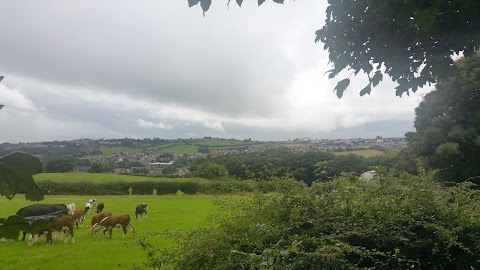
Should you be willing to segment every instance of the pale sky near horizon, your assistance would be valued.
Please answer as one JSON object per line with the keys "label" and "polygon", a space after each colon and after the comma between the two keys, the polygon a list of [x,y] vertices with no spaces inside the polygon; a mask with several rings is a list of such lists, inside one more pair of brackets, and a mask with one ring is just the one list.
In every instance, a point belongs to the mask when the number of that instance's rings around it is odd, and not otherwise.
{"label": "pale sky near horizon", "polygon": [[187,0],[171,1],[127,0],[85,1],[23,1],[5,0],[0,11],[0,74],[6,77],[0,84],[0,104],[6,104],[0,111],[0,142],[23,142],[65,140],[84,138],[194,138],[208,136],[228,138],[263,140],[281,140],[289,138],[351,138],[380,136],[399,137],[413,130],[414,110],[427,90],[422,90],[400,98],[395,96],[395,83],[388,81],[381,82],[369,96],[359,97],[359,91],[367,82],[365,77],[355,77],[341,100],[332,92],[337,81],[324,74],[329,69],[328,56],[321,43],[314,43],[315,33],[324,24],[326,1],[311,0],[287,1],[283,6],[269,1],[260,7],[256,6],[257,1],[245,0],[240,9],[233,0],[228,8],[225,0],[216,0],[204,17],[199,5],[188,9]]}

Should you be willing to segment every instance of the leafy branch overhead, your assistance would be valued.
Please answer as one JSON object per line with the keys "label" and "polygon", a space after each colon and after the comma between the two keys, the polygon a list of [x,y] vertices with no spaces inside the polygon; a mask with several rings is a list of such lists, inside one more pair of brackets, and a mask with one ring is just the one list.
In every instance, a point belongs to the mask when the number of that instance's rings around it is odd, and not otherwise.
{"label": "leafy branch overhead", "polygon": [[28,154],[19,152],[15,152],[0,159],[0,194],[11,200],[17,192],[21,191],[25,192],[26,200],[37,201],[43,200],[44,196],[43,192],[34,180],[32,175],[42,172],[42,165],[38,158]]}
{"label": "leafy branch overhead", "polygon": [[[329,54],[329,60],[333,67],[330,71],[329,78],[333,78],[339,75],[342,70],[350,71],[356,75],[361,71],[367,75],[369,83],[360,91],[360,95],[370,94],[373,87],[383,80],[383,74],[387,75],[398,84],[395,95],[400,96],[414,92],[420,87],[431,84],[448,75],[453,64],[452,55],[462,53],[467,57],[479,49],[480,39],[480,1],[449,0],[329,0],[326,12],[326,23],[316,34],[315,42],[321,41]],[[208,9],[212,0],[188,0],[190,6],[200,3],[205,13]],[[337,96],[341,98],[348,85],[345,80],[340,80],[336,88]],[[236,0],[238,6],[242,4],[243,0]],[[259,5],[263,4],[266,0],[258,0]],[[272,0],[279,4],[285,1]]]}
{"label": "leafy branch overhead", "polygon": [[[208,11],[211,5],[211,1],[213,0],[187,0],[188,2],[189,7],[195,6],[196,5],[200,3],[200,5],[203,11],[204,12]],[[271,0],[276,3],[283,4],[284,2],[284,0]],[[241,7],[243,0],[235,0],[236,3]],[[257,0],[258,2],[258,6],[262,5],[265,1],[266,0]],[[227,5],[229,5],[231,0],[228,0]]]}

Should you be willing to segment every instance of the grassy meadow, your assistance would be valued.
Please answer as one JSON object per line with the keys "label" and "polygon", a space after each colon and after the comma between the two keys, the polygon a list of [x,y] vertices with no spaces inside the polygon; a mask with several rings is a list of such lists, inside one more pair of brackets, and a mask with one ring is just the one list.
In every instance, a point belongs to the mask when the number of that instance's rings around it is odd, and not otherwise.
{"label": "grassy meadow", "polygon": [[100,173],[41,173],[33,176],[35,181],[41,181],[50,180],[54,182],[70,182],[74,183],[83,182],[102,183],[109,182],[134,182],[151,181],[174,182],[189,182],[204,183],[212,181],[202,178],[169,178],[149,177],[145,176],[125,175],[116,174]]}
{"label": "grassy meadow", "polygon": [[385,155],[385,153],[379,150],[371,149],[366,149],[364,150],[357,150],[338,152],[334,152],[332,153],[336,156],[341,156],[346,155],[353,154],[365,157],[365,158],[377,156],[381,156]]}
{"label": "grassy meadow", "polygon": [[197,153],[200,146],[207,146],[214,150],[223,150],[247,147],[266,146],[270,146],[275,144],[268,142],[247,142],[236,140],[211,140],[207,141],[201,141],[189,143],[178,142],[174,142],[165,144],[158,146],[153,146],[146,148],[131,148],[123,146],[110,146],[100,147],[102,154],[85,156],[84,158],[89,159],[94,159],[107,158],[112,156],[112,155],[129,152],[142,152],[146,150],[153,154],[168,153],[181,153],[179,154]]}
{"label": "grassy meadow", "polygon": [[[75,245],[70,242],[66,244],[58,239],[54,239],[54,244],[47,246],[45,236],[36,245],[29,247],[26,242],[17,241],[0,242],[0,269],[6,270],[15,269],[46,269],[50,270],[57,269],[130,269],[142,268],[147,256],[135,242],[146,232],[157,232],[169,229],[185,229],[203,226],[209,215],[215,211],[214,196],[200,195],[166,196],[96,196],[97,202],[105,203],[104,212],[110,212],[114,215],[131,214],[132,224],[138,234],[135,239],[129,231],[123,240],[121,228],[114,228],[111,240],[104,237],[101,230],[96,238],[91,235],[90,230],[86,227],[90,222],[93,212],[87,215],[85,227],[74,229],[75,235]],[[34,203],[26,201],[22,195],[18,195],[11,201],[0,197],[0,216],[5,217],[15,214],[18,209]],[[41,203],[59,203],[68,204],[74,202],[78,208],[82,208],[91,196],[47,196]],[[148,204],[148,219],[135,219],[134,212],[136,205],[144,202]],[[159,237],[150,237],[151,242],[156,244],[163,248],[167,248],[172,245]]]}

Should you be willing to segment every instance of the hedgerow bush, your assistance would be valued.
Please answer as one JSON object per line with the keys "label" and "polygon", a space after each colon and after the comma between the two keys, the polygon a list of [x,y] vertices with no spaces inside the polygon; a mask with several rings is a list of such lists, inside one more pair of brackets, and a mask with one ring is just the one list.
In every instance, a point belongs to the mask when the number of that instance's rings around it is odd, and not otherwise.
{"label": "hedgerow bush", "polygon": [[[152,195],[152,190],[156,190],[156,195],[176,194],[177,190],[181,190],[186,194],[234,194],[241,193],[262,192],[264,193],[276,191],[281,185],[282,179],[271,181],[266,181],[258,182],[249,180],[247,181],[228,180],[224,181],[213,181],[209,183],[187,182],[170,182],[151,181],[129,182],[108,182],[104,183],[84,182],[56,182],[48,180],[39,181],[38,184],[46,194],[53,195],[84,195],[88,194],[95,195],[128,195],[130,187],[134,195]],[[300,186],[305,186],[304,182],[298,182],[294,181],[293,185]]]}
{"label": "hedgerow bush", "polygon": [[38,182],[39,186],[44,190],[46,194],[53,195],[84,195],[88,194],[95,195],[128,195],[130,186],[134,195],[151,195],[155,188],[157,195],[174,194],[177,190],[181,190],[187,194],[195,194],[201,192],[200,184],[192,182],[158,182],[153,181],[131,182],[114,182],[100,183],[84,182],[74,183],[66,182],[60,183],[47,180],[45,181]]}
{"label": "hedgerow bush", "polygon": [[140,241],[149,254],[148,267],[170,269],[480,269],[480,211],[480,192],[472,188],[472,183],[464,183],[451,187],[444,187],[435,182],[423,178],[395,179],[385,179],[382,183],[364,182],[350,178],[324,183],[315,183],[309,188],[293,188],[282,193],[257,194],[247,198],[218,201],[220,209],[212,218],[210,226],[188,231],[172,231],[165,233],[176,242],[172,247],[164,248],[159,253],[155,253],[156,247],[148,245],[148,238]]}

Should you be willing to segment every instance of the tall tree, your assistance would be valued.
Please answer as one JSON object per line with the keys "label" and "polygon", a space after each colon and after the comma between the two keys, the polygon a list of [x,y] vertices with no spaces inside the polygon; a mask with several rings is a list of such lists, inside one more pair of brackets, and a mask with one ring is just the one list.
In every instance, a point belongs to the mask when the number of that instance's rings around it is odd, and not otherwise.
{"label": "tall tree", "polygon": [[[324,43],[324,47],[329,53],[329,59],[333,66],[328,77],[344,76],[340,72],[346,70],[356,74],[364,71],[370,82],[360,91],[360,95],[370,94],[372,87],[376,86],[383,78],[383,74],[387,74],[393,81],[399,84],[395,92],[399,96],[410,91],[415,92],[418,88],[434,82],[448,74],[453,62],[451,58],[452,54],[462,52],[466,55],[470,55],[476,51],[480,43],[480,1],[452,0],[328,0],[325,25],[317,31],[315,41]],[[350,78],[342,78],[335,88],[337,95],[340,99],[350,83]],[[188,0],[189,7],[200,3],[204,12],[209,9],[211,0]],[[264,4],[265,0],[258,0],[258,5]],[[240,7],[244,0],[236,0]],[[277,3],[283,3],[283,0],[272,0]]]}
{"label": "tall tree", "polygon": [[480,55],[476,54],[471,57],[458,60],[452,71],[451,75],[440,80],[436,87],[436,90],[426,95],[415,111],[416,115],[415,122],[416,133],[410,136],[409,151],[413,150],[418,157],[424,157],[427,161],[427,167],[439,170],[438,177],[444,180],[453,181],[460,181],[480,174]]}

